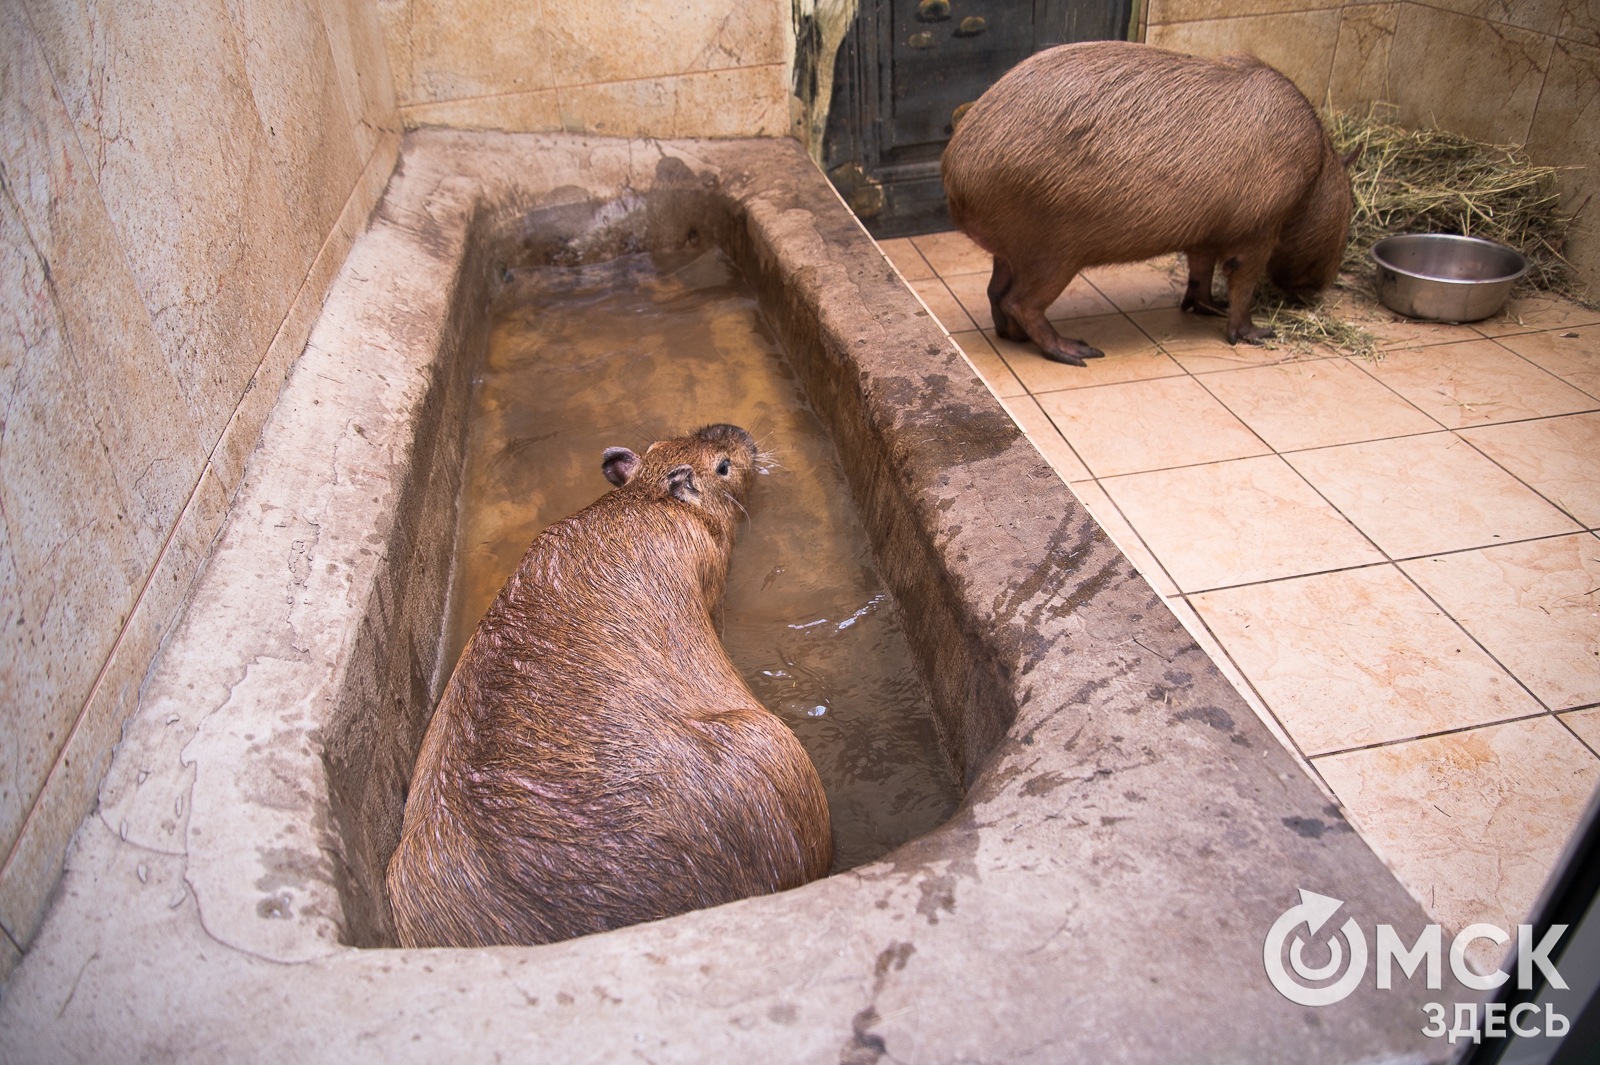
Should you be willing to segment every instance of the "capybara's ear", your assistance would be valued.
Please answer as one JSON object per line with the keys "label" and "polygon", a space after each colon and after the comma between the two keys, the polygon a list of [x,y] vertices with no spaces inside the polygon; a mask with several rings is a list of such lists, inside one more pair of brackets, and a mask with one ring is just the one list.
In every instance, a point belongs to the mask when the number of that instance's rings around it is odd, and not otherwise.
{"label": "capybara's ear", "polygon": [[1347,170],[1354,165],[1364,152],[1365,144],[1361,144],[1341,158],[1342,167]]}
{"label": "capybara's ear", "polygon": [[610,447],[603,452],[602,471],[607,480],[614,485],[621,486],[627,483],[637,471],[641,463],[640,459],[632,450],[625,447]]}
{"label": "capybara's ear", "polygon": [[672,468],[667,475],[668,490],[671,495],[681,501],[688,503],[696,503],[700,500],[701,494],[695,482],[693,467],[686,464]]}

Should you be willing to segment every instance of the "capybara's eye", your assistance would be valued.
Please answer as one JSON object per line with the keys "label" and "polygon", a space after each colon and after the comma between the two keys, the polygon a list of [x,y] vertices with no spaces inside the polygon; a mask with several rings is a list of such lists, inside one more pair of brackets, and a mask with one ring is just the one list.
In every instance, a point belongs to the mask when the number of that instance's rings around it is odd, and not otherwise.
{"label": "capybara's eye", "polygon": [[725,457],[717,464],[716,471],[720,476],[728,476],[731,468],[731,463],[729,459]]}

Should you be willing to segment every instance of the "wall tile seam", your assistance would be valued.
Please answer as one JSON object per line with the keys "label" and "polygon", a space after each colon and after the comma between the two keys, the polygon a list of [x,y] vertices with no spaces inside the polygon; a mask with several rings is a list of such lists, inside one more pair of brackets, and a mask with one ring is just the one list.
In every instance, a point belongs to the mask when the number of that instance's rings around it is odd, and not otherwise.
{"label": "wall tile seam", "polygon": [[[34,796],[25,817],[0,869],[0,880],[8,873],[29,834],[30,828],[38,816],[43,797],[50,789],[50,781],[57,778],[64,768],[63,762],[88,717],[89,710],[94,704],[146,600],[148,592],[156,576],[160,573],[183,524],[183,515],[189,514],[211,465],[210,460],[202,467],[177,521],[173,523],[153,564],[147,572],[133,603],[77,712],[72,727],[66,734],[40,789]],[[162,623],[163,632],[152,664],[157,658],[181,609]],[[9,928],[5,928],[6,936],[16,943],[16,938]],[[212,544],[221,528],[220,524],[211,537]],[[192,574],[187,589],[192,590],[194,578]],[[203,563],[196,567],[196,574],[203,568]]]}
{"label": "wall tile seam", "polygon": [[511,92],[458,97],[446,97],[429,100],[419,100],[397,105],[397,110],[403,113],[409,111],[442,104],[498,100],[555,93],[559,93],[563,90],[573,90],[666,81],[678,81],[694,78],[704,78],[735,72],[751,71],[784,67],[783,62],[776,62],[707,70],[682,72],[605,81],[579,82],[552,86],[548,88],[519,90]]}
{"label": "wall tile seam", "polygon": [[[1179,18],[1145,23],[1145,29],[1154,29],[1172,27],[1276,18],[1294,15],[1325,15],[1342,13],[1345,7],[1308,7],[1288,10],[1214,16],[1199,18]],[[1375,5],[1346,5],[1350,6],[1377,6]]]}
{"label": "wall tile seam", "polygon": [[[199,490],[210,462],[208,458],[197,471],[194,481],[134,597],[110,647],[65,735],[37,792],[31,798],[28,810],[0,865],[0,877],[11,867],[38,813],[39,805],[52,777],[56,776],[73,738],[80,730],[89,708],[98,694],[156,575],[169,552],[171,544]],[[43,65],[49,73],[52,93],[63,114],[70,115],[57,74],[34,24],[28,6],[23,4],[21,13]],[[113,217],[104,199],[97,174],[90,173],[93,195],[102,215],[109,221]],[[127,255],[125,244],[113,223],[117,252],[129,277],[137,277],[134,265]],[[82,159],[87,162],[90,158],[82,142],[79,123],[69,121],[70,136]],[[156,331],[146,302],[140,297],[137,302],[153,336]],[[0,922],[0,929],[15,946],[19,943],[10,929]],[[77,362],[78,354],[69,337],[67,356]]]}
{"label": "wall tile seam", "polygon": [[[1398,0],[1396,6],[1407,6],[1426,9],[1440,14],[1451,15],[1483,22],[1536,36],[1553,39],[1561,36],[1556,30],[1538,30],[1478,14],[1472,14],[1426,2],[1426,0]],[[1352,6],[1370,6],[1365,4]]]}
{"label": "wall tile seam", "polygon": [[[0,878],[10,869],[28,835],[31,824],[36,820],[42,799],[50,787],[50,782],[63,768],[63,761],[75,737],[81,730],[126,640],[127,635],[145,602],[152,583],[168,558],[173,544],[182,528],[184,517],[197,505],[197,499],[208,471],[221,482],[221,473],[214,465],[228,438],[227,430],[237,419],[242,400],[242,395],[226,427],[200,470],[180,511],[144,579],[130,609],[97,673],[95,678],[57,752],[40,790],[33,796],[26,816],[0,867]],[[162,635],[155,651],[145,669],[145,680],[165,649],[175,621],[183,615],[198,578],[205,568],[238,490],[236,485],[223,512],[223,518],[211,532],[204,557],[199,561],[189,579],[180,605],[171,617],[161,621]],[[293,309],[302,296],[321,258],[330,251],[330,244],[339,228],[337,222],[310,265],[271,340],[266,346],[251,377],[252,388],[269,354],[293,316]],[[362,179],[384,149],[384,137],[370,154],[341,211],[341,218],[350,210],[364,183]],[[0,929],[15,946],[18,941],[10,929],[0,922]],[[380,194],[367,211],[376,207]],[[398,135],[392,141],[398,149]]]}

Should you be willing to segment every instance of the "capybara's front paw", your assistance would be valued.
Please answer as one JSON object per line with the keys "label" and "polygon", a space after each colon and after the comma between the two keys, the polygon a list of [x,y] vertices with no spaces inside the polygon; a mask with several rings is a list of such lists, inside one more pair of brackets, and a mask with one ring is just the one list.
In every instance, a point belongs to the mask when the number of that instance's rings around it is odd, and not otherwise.
{"label": "capybara's front paw", "polygon": [[1276,336],[1275,331],[1267,327],[1259,327],[1251,325],[1235,332],[1230,330],[1228,336],[1229,343],[1236,345],[1241,342],[1253,345],[1259,345]]}

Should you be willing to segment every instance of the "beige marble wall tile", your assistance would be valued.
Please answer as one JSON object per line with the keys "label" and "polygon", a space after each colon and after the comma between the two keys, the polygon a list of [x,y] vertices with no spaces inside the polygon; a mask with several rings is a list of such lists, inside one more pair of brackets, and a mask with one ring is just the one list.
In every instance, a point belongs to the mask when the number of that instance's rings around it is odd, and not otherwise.
{"label": "beige marble wall tile", "polygon": [[321,0],[321,11],[336,72],[353,125],[358,157],[365,161],[377,146],[380,134],[398,132],[400,127],[391,72],[376,4],[370,0]]}
{"label": "beige marble wall tile", "polygon": [[969,237],[959,231],[947,231],[908,238],[910,242],[936,274],[948,278],[958,274],[979,273],[984,275],[985,285],[993,264],[992,256],[974,243]]}
{"label": "beige marble wall tile", "polygon": [[1064,481],[1080,481],[1091,475],[1034,398],[1024,395],[1005,398],[1003,403],[1013,419]]}
{"label": "beige marble wall tile", "polygon": [[230,497],[242,481],[245,467],[294,360],[301,354],[328,290],[380,198],[398,158],[400,136],[394,132],[383,133],[355,187],[349,195],[337,223],[325,241],[271,344],[255,371],[218,444],[211,456],[211,470]]}
{"label": "beige marble wall tile", "polygon": [[1578,525],[1454,434],[1438,433],[1294,453],[1285,457],[1314,487],[1392,558],[1404,558],[1578,531]]}
{"label": "beige marble wall tile", "polygon": [[1438,430],[1439,424],[1343,358],[1328,358],[1204,375],[1204,386],[1266,442],[1280,452]]}
{"label": "beige marble wall tile", "polygon": [[1195,607],[1305,753],[1315,755],[1539,713],[1543,708],[1393,566],[1385,565],[1194,595]]}
{"label": "beige marble wall tile", "polygon": [[[1471,923],[1486,922],[1506,928],[1524,919],[1600,777],[1600,761],[1550,716],[1489,727],[1313,760],[1366,840],[1433,917],[1445,925],[1447,938]],[[1499,964],[1499,947],[1479,939],[1467,956],[1482,973]]]}
{"label": "beige marble wall tile", "polygon": [[49,297],[60,317],[62,356],[71,360],[82,394],[72,401],[84,403],[118,486],[107,499],[116,501],[138,537],[139,552],[124,563],[139,572],[153,560],[194,485],[206,457],[202,435],[189,412],[146,310],[65,108],[53,90],[51,76],[21,10],[13,5],[0,14],[0,49],[7,58],[0,76],[0,158],[16,218],[10,239],[23,239],[48,269]]}
{"label": "beige marble wall tile", "polygon": [[1041,405],[1098,478],[1263,454],[1269,450],[1251,431],[1204,390],[1192,377],[1178,376],[1040,394]]}
{"label": "beige marble wall tile", "polygon": [[1426,0],[1427,6],[1483,20],[1515,27],[1537,33],[1549,35],[1556,32],[1565,9],[1571,6],[1573,0]]}
{"label": "beige marble wall tile", "polygon": [[1253,15],[1294,13],[1339,8],[1344,0],[1149,0],[1148,18],[1151,27],[1167,23],[1219,19]]}
{"label": "beige marble wall tile", "polygon": [[364,161],[355,141],[355,121],[348,109],[323,20],[320,0],[226,0],[229,17],[234,24],[256,110],[267,132],[267,138],[301,255],[300,270],[307,269],[335,221]]}
{"label": "beige marble wall tile", "polygon": [[1600,0],[1565,0],[1556,31],[1563,38],[1600,48]]}
{"label": "beige marble wall tile", "polygon": [[397,106],[554,88],[550,52],[550,30],[543,3],[484,4],[475,0],[409,0],[403,3],[379,1],[378,11],[389,53]]}
{"label": "beige marble wall tile", "polygon": [[1527,418],[1572,413],[1592,408],[1594,399],[1495,342],[1484,340],[1389,352],[1381,362],[1361,364],[1364,369],[1446,427],[1459,428]]}
{"label": "beige marble wall tile", "polygon": [[204,465],[205,453],[104,210],[71,123],[20,8],[10,4],[0,14],[0,163],[7,191],[0,209],[5,273],[0,283],[14,325],[0,342],[0,388],[7,413],[0,425],[0,570],[0,613],[7,638],[0,646],[0,668],[9,696],[0,737],[0,854],[8,851],[83,705],[86,695]]}
{"label": "beige marble wall tile", "polygon": [[[695,0],[667,10],[635,0],[569,0],[546,8],[551,63],[556,86],[562,87],[784,63],[786,6],[727,0]],[[787,129],[787,122],[781,127],[770,127],[775,135]]]}
{"label": "beige marble wall tile", "polygon": [[1465,430],[1461,434],[1466,440],[1586,526],[1600,529],[1600,413],[1588,413]]}
{"label": "beige marble wall tile", "polygon": [[1171,598],[1179,594],[1178,588],[1101,486],[1094,481],[1079,479],[1070,484],[1070,488],[1136,569],[1161,596]]}
{"label": "beige marble wall tile", "polygon": [[1326,94],[1339,32],[1340,14],[1336,6],[1322,10],[1223,18],[1206,21],[1189,21],[1158,25],[1152,22],[1148,32],[1148,44],[1214,58],[1237,52],[1249,52],[1287,76],[1318,107]]}
{"label": "beige marble wall tile", "polygon": [[1348,5],[1341,9],[1337,43],[1330,74],[1328,97],[1334,107],[1340,109],[1365,109],[1370,103],[1389,99],[1389,60],[1400,7],[1398,3]]}
{"label": "beige marble wall tile", "polygon": [[558,95],[564,126],[569,130],[623,136],[688,137],[781,136],[789,129],[787,76],[782,63],[768,66],[729,68],[679,76],[558,88]]}
{"label": "beige marble wall tile", "polygon": [[137,706],[141,682],[167,631],[176,620],[192,579],[206,558],[230,500],[208,467],[179,521],[97,682],[49,772],[49,778],[0,871],[0,924],[21,943],[29,942],[43,919],[68,840],[91,809],[124,722]]}
{"label": "beige marble wall tile", "polygon": [[1588,7],[1588,28],[1585,41],[1561,39],[1554,42],[1548,71],[1527,138],[1528,153],[1537,162],[1578,168],[1562,171],[1556,179],[1565,212],[1577,212],[1586,199],[1590,201],[1569,231],[1565,253],[1577,269],[1580,282],[1588,285],[1590,297],[1600,294],[1600,222],[1594,207],[1600,196],[1600,100],[1600,28],[1600,3],[1571,0],[1568,10]]}
{"label": "beige marble wall tile", "polygon": [[1571,202],[1569,210],[1579,205],[1572,195],[1580,189],[1591,191],[1600,186],[1600,175],[1595,174],[1594,160],[1600,156],[1600,47],[1560,39],[1553,47],[1543,88],[1527,139],[1528,152],[1538,162],[1582,168],[1563,172],[1558,178],[1559,186]]}
{"label": "beige marble wall tile", "polygon": [[981,331],[973,330],[955,334],[951,337],[962,350],[968,360],[997,396],[1003,399],[1027,395],[1027,391]]}
{"label": "beige marble wall tile", "polygon": [[1025,385],[1035,394],[1155,378],[1182,376],[1183,370],[1124,316],[1116,313],[1095,317],[1077,318],[1056,324],[1063,334],[1086,342],[1106,353],[1103,358],[1086,360],[1085,367],[1075,367],[1046,359],[1032,342],[1014,342],[998,338],[991,332],[985,334]]}
{"label": "beige marble wall tile", "polygon": [[0,668],[5,690],[3,725],[0,732],[0,854],[11,845],[79,711],[85,695],[132,605],[149,559],[123,503],[110,456],[85,398],[86,382],[79,376],[44,262],[37,255],[12,197],[8,172],[6,195],[0,199],[0,289],[7,305],[8,328],[0,332],[0,396],[5,414],[0,429]]}
{"label": "beige marble wall tile", "polygon": [[87,156],[88,163],[166,355],[207,448],[218,438],[302,279],[307,260],[280,186],[266,127],[259,118],[237,41],[221,0],[166,0],[148,7],[93,0],[76,7],[29,0],[30,17]]}
{"label": "beige marble wall tile", "polygon": [[1585,533],[1404,562],[1400,566],[1453,617],[1551,709],[1560,710],[1600,702],[1600,555],[1600,538]]}
{"label": "beige marble wall tile", "polygon": [[517,132],[554,132],[563,129],[556,89],[406,105],[398,110],[405,129],[414,129],[432,126]]}
{"label": "beige marble wall tile", "polygon": [[912,238],[898,238],[878,241],[880,249],[906,281],[922,280],[935,276],[935,271],[917,248]]}
{"label": "beige marble wall tile", "polygon": [[1383,562],[1383,556],[1276,455],[1111,478],[1100,482],[1182,590],[1193,592]]}
{"label": "beige marble wall tile", "polygon": [[1521,143],[1527,139],[1552,51],[1553,38],[1415,3],[1402,6],[1390,54],[1390,87],[1393,101],[1399,106],[1398,121],[1404,126],[1439,128],[1496,143]]}

